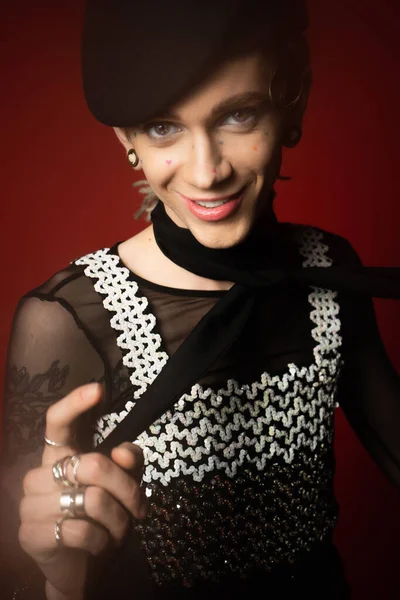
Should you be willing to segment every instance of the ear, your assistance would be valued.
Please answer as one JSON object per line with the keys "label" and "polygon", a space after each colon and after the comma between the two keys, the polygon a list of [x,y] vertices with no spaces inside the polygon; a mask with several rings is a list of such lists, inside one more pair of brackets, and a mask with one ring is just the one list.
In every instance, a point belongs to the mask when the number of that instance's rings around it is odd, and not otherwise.
{"label": "ear", "polygon": [[120,127],[113,127],[115,133],[117,137],[117,138],[123,146],[127,152],[131,149],[133,148],[132,144],[125,129]]}
{"label": "ear", "polygon": [[286,127],[281,140],[282,145],[288,148],[293,148],[300,142],[302,135],[302,128],[301,123],[296,122]]}
{"label": "ear", "polygon": [[288,148],[294,148],[299,143],[302,136],[302,130],[299,128],[292,128],[288,133],[283,142],[283,145]]}
{"label": "ear", "polygon": [[[133,146],[130,139],[126,129],[119,127],[113,127],[115,133],[118,139],[123,146],[127,154],[130,150],[134,149],[136,154],[138,157],[136,149]],[[140,160],[137,165],[131,167],[136,171],[142,170]]]}
{"label": "ear", "polygon": [[299,114],[296,112],[291,114],[290,118],[283,121],[281,144],[288,148],[294,148],[300,141],[302,137],[303,127],[303,121],[304,113]]}

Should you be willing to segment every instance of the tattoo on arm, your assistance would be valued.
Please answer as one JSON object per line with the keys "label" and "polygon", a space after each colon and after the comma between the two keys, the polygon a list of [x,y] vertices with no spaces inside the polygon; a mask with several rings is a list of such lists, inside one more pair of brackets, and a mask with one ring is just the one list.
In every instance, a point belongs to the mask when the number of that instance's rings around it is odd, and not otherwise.
{"label": "tattoo on arm", "polygon": [[68,365],[60,367],[60,360],[55,360],[46,372],[31,376],[26,367],[17,368],[14,364],[10,369],[6,378],[4,428],[3,450],[7,464],[13,463],[20,454],[34,453],[43,440],[46,412],[50,405],[59,400],[65,395],[65,385],[70,369]]}
{"label": "tattoo on arm", "polygon": [[[61,399],[74,388],[68,380],[71,370],[69,365],[62,365],[60,359],[52,362],[51,366],[45,372],[31,375],[26,366],[21,367],[11,366],[6,375],[6,383],[4,409],[3,446],[2,450],[3,460],[8,466],[12,466],[22,455],[32,455],[43,448],[44,433],[46,412],[51,405]],[[114,367],[111,372],[112,402],[125,397],[127,402],[132,396],[132,388],[128,372],[121,359]],[[100,377],[94,377],[86,382],[104,382],[105,378],[103,373]],[[96,415],[100,407],[93,412]]]}

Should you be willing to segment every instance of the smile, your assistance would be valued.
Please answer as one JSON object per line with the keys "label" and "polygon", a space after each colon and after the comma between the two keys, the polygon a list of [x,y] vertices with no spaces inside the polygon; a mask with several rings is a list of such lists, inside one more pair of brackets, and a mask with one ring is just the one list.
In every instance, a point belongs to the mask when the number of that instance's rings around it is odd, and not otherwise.
{"label": "smile", "polygon": [[187,200],[201,204],[201,203],[205,204],[219,202],[227,201],[231,199],[239,196],[244,190],[245,186],[243,186],[240,190],[233,193],[229,195],[219,196],[221,197],[205,198],[191,198],[184,196]]}
{"label": "smile", "polygon": [[203,198],[195,199],[189,198],[179,193],[192,213],[198,218],[203,221],[214,222],[223,220],[232,215],[241,204],[247,185],[236,192],[228,196],[223,196],[216,198],[201,199]]}

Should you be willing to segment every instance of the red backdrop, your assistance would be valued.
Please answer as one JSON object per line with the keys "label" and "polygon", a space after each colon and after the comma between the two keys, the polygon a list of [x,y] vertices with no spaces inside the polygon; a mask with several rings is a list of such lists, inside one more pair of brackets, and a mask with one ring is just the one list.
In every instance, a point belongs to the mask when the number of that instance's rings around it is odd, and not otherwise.
{"label": "red backdrop", "polygon": [[[112,131],[96,122],[87,111],[81,90],[79,50],[83,0],[66,3],[21,1],[2,9],[1,29],[2,91],[1,165],[2,233],[0,240],[3,285],[0,336],[1,377],[3,377],[7,343],[14,308],[19,297],[77,256],[132,235],[145,225],[131,219],[140,199],[130,185],[135,178]],[[366,264],[400,265],[398,170],[399,166],[399,137],[400,3],[396,0],[380,0],[379,4],[363,0],[309,1],[311,20],[309,35],[313,55],[314,85],[305,121],[303,140],[297,149],[285,152],[283,173],[294,178],[278,184],[277,212],[280,219],[317,225],[348,237]],[[336,486],[342,509],[336,539],[344,557],[356,599],[376,598],[393,599],[400,597],[397,572],[400,556],[398,537],[400,533],[399,495],[373,464],[338,411],[336,440],[338,467]],[[400,306],[397,302],[380,300],[375,301],[382,335],[394,365],[400,373]]]}

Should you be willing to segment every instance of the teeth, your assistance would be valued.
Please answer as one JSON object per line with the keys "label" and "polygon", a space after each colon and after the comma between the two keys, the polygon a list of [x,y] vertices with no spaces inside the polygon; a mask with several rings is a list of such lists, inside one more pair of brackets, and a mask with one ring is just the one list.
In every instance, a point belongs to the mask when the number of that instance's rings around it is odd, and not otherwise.
{"label": "teeth", "polygon": [[196,202],[196,204],[197,204],[204,207],[211,208],[217,207],[222,205],[230,201],[230,199],[227,199],[222,201],[206,202]]}

